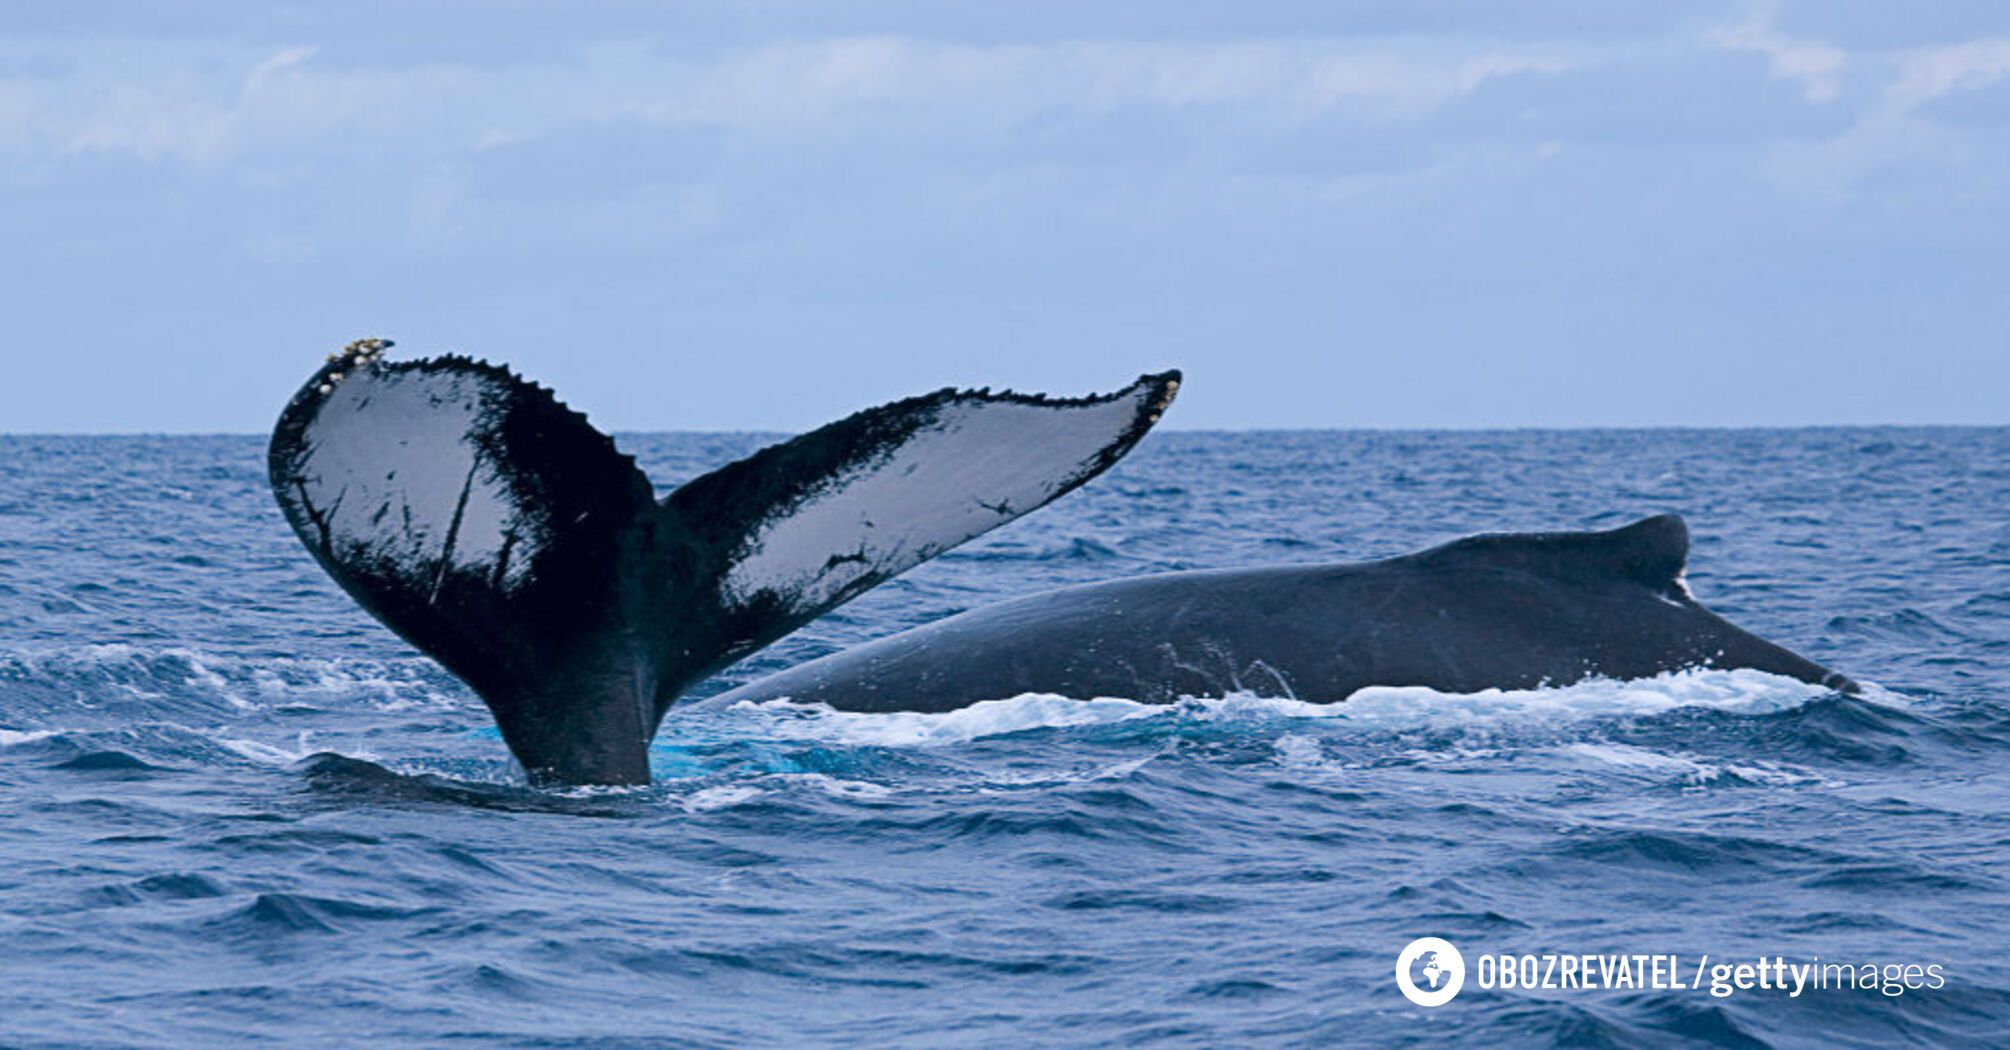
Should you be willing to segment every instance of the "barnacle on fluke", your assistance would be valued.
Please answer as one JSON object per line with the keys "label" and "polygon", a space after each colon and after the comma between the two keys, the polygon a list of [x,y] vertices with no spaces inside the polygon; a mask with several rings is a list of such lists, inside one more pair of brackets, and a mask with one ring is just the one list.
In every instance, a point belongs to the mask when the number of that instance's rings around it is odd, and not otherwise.
{"label": "barnacle on fluke", "polygon": [[308,387],[324,397],[333,393],[335,387],[360,369],[377,364],[395,343],[390,340],[378,337],[369,337],[351,341],[339,351],[328,355],[322,368]]}

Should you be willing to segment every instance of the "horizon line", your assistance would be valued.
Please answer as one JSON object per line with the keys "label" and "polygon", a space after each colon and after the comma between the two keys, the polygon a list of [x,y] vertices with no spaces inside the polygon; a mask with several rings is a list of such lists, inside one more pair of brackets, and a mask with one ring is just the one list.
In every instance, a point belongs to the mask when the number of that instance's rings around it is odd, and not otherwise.
{"label": "horizon line", "polygon": [[[1678,423],[1553,425],[1543,424],[1375,426],[1156,427],[1150,435],[1175,434],[1439,433],[1513,433],[1743,431],[1937,430],[2010,430],[2010,421],[1994,422],[1908,422],[1754,424]],[[266,438],[268,431],[141,430],[125,431],[0,431],[0,438]],[[798,431],[774,429],[678,429],[644,430],[616,428],[603,431],[609,435],[707,435],[790,436],[810,433],[819,428]]]}

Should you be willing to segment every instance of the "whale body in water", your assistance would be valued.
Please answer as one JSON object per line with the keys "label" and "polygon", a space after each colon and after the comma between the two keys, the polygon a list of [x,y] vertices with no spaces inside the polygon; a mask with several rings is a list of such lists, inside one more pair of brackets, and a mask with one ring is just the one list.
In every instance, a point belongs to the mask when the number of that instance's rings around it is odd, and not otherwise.
{"label": "whale body in water", "polygon": [[1420,685],[1451,694],[1565,684],[1591,677],[1640,678],[1689,667],[1753,668],[1847,691],[1857,688],[1848,679],[1731,624],[1696,602],[1682,578],[1689,540],[1681,517],[1661,514],[1612,531],[1473,536],[1413,555],[1366,563],[1161,573],[1068,587],[988,605],[805,663],[718,695],[707,704],[786,699],[860,712],[951,710],[978,701],[1034,693],[1158,702],[1238,693],[1332,702],[1366,687]]}
{"label": "whale body in water", "polygon": [[[694,685],[890,577],[1070,492],[1121,459],[1163,414],[1180,385],[1177,371],[1147,376],[1114,393],[1076,399],[949,389],[864,411],[693,479],[660,499],[632,459],[548,391],[498,366],[458,356],[390,362],[386,340],[362,340],[329,357],[285,407],[269,445],[269,476],[281,510],[310,553],[368,611],[480,694],[533,784],[647,784],[648,745],[663,717]],[[1848,679],[1736,627],[1697,604],[1682,581],[1688,537],[1680,518],[1663,515],[1608,532],[1475,536],[1415,555],[1362,564],[1170,573],[1071,587],[983,607],[786,670],[707,701],[790,699],[858,711],[939,711],[1030,692],[1155,701],[1238,692],[1338,702],[1365,685],[1421,685],[1453,693],[1650,675],[1695,666],[1754,668],[1850,691]]]}

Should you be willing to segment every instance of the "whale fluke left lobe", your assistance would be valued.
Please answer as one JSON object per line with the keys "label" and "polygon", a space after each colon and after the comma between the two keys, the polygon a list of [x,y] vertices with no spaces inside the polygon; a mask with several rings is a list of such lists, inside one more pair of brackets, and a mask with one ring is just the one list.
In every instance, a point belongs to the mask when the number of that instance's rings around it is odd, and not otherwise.
{"label": "whale fluke left lobe", "polygon": [[1156,422],[1177,389],[1178,373],[1148,376],[1116,394],[1075,400],[948,390],[871,409],[703,476],[658,503],[647,477],[583,416],[507,369],[462,357],[390,362],[375,340],[352,344],[315,373],[282,412],[269,449],[270,482],[286,518],[316,559],[367,611],[467,682],[488,704],[510,747],[535,782],[646,783],[647,744],[663,714],[690,685],[899,572],[1043,505],[1108,468]]}
{"label": "whale fluke left lobe", "polygon": [[587,712],[563,699],[586,680],[647,675],[646,646],[621,641],[632,599],[626,575],[645,542],[656,510],[651,485],[629,457],[552,394],[499,367],[459,357],[391,362],[352,349],[317,372],[286,407],[272,437],[269,465],[273,490],[290,524],[319,562],[365,609],[472,686],[487,702],[512,749],[533,774],[588,763],[619,779],[645,778],[643,708],[631,701],[625,725],[609,711]]}

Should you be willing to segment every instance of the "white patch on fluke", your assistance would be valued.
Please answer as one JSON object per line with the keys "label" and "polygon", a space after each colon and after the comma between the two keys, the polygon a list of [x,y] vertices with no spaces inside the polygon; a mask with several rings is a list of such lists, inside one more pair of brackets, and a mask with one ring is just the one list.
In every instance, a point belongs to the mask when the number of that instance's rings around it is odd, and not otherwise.
{"label": "white patch on fluke", "polygon": [[964,400],[944,404],[936,418],[896,447],[837,476],[755,529],[723,581],[727,599],[743,605],[768,591],[794,609],[805,610],[827,605],[868,575],[890,576],[1043,504],[1094,465],[1104,450],[1132,430],[1155,387],[1145,383],[1108,402],[1083,404]]}
{"label": "white patch on fluke", "polygon": [[484,376],[445,372],[405,371],[371,367],[352,373],[334,387],[302,434],[304,456],[298,479],[307,503],[319,515],[338,554],[391,563],[420,587],[435,586],[443,561],[456,570],[492,576],[507,544],[510,552],[500,580],[505,590],[523,581],[544,530],[538,509],[518,505],[497,464],[486,461],[475,441],[506,393]]}

